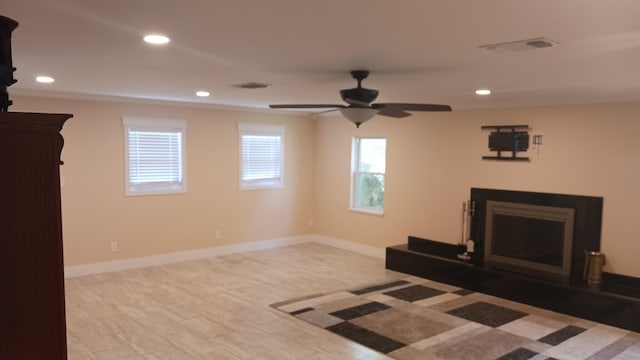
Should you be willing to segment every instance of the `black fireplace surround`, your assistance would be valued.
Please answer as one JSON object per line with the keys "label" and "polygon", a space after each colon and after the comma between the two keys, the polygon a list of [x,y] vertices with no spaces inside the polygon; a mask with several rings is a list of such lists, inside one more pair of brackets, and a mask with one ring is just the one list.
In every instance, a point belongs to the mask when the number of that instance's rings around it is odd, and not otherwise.
{"label": "black fireplace surround", "polygon": [[[471,222],[470,236],[476,243],[475,250],[469,261],[460,260],[457,256],[466,250],[463,246],[410,236],[406,244],[386,247],[386,268],[392,270],[414,275],[483,293],[635,331],[640,333],[640,278],[604,272],[601,292],[586,288],[583,273],[585,261],[585,251],[600,251],[600,241],[603,199],[598,197],[471,188],[471,200],[475,202],[475,214]],[[573,220],[574,226],[569,281],[555,281],[525,274],[521,271],[497,268],[484,264],[484,249],[486,201],[528,204],[546,207],[555,207],[573,209]]]}
{"label": "black fireplace surround", "polygon": [[567,279],[561,279],[562,282],[578,287],[582,286],[585,260],[585,251],[600,251],[600,244],[603,198],[599,197],[513,191],[489,189],[471,188],[471,201],[475,202],[475,213],[471,221],[471,237],[476,243],[475,252],[472,256],[472,263],[478,266],[484,266],[487,205],[487,201],[532,205],[543,207],[573,209],[573,241],[571,245],[570,268]]}

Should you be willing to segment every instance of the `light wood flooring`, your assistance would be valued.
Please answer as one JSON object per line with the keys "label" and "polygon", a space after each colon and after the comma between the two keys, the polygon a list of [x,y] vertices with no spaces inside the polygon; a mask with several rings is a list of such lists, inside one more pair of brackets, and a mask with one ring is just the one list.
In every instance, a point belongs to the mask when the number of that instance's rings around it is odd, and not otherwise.
{"label": "light wood flooring", "polygon": [[296,297],[330,292],[395,278],[401,275],[384,269],[384,261],[323,245],[311,243],[141,269],[66,279],[67,323],[69,359],[267,359],[349,359],[374,360],[390,358],[339,336],[273,309],[270,304]]}

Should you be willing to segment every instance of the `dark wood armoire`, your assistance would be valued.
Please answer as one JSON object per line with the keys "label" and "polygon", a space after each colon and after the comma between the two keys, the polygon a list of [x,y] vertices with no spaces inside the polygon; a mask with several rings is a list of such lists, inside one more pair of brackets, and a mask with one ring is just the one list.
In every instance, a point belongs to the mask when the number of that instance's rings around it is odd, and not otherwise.
{"label": "dark wood armoire", "polygon": [[60,132],[65,121],[73,115],[8,112],[0,112],[0,359],[22,360],[31,359],[55,360],[67,359],[63,255],[60,182],[60,158],[63,142]]}

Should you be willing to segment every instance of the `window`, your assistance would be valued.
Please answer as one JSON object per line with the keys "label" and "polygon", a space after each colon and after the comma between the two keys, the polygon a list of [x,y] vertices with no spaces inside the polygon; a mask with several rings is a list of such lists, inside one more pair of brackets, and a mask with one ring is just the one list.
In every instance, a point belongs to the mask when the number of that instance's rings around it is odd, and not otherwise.
{"label": "window", "polygon": [[276,125],[252,124],[240,123],[238,125],[240,149],[240,189],[250,189],[281,188],[283,184],[284,135],[285,127]]}
{"label": "window", "polygon": [[352,166],[351,209],[370,213],[383,214],[384,210],[384,193],[385,177],[386,155],[386,138],[361,138],[357,137],[353,139]]}
{"label": "window", "polygon": [[182,120],[159,119],[124,117],[123,121],[125,136],[125,149],[126,195],[142,195],[176,193],[186,193],[185,152],[185,141],[186,121]]}

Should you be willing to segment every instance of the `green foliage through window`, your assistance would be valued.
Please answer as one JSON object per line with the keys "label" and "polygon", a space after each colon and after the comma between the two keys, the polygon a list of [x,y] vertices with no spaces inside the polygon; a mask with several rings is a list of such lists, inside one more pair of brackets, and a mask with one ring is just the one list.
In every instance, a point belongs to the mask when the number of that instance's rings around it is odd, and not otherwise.
{"label": "green foliage through window", "polygon": [[361,174],[359,176],[359,196],[358,203],[360,206],[372,208],[382,209],[384,205],[384,175],[374,174]]}
{"label": "green foliage through window", "polygon": [[352,208],[379,213],[383,213],[384,203],[385,179],[386,155],[386,139],[382,138],[354,138],[353,146],[352,169]]}

